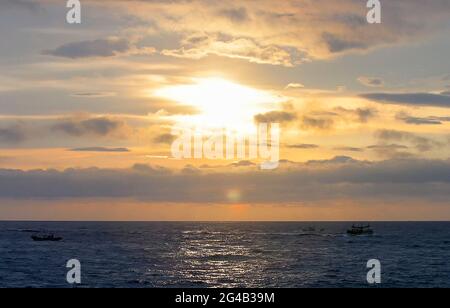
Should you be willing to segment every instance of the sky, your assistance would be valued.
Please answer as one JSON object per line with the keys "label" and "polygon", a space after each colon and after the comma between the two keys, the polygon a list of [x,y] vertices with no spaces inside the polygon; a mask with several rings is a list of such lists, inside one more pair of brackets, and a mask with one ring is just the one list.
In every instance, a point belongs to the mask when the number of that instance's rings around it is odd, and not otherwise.
{"label": "sky", "polygon": [[[245,1],[191,0],[81,0],[81,24],[67,24],[66,1],[46,0],[1,0],[0,8],[0,220],[190,220],[213,221],[256,220],[270,221],[339,220],[361,221],[382,220],[450,220],[450,206],[450,2],[446,0],[381,0],[382,24],[368,24],[366,0],[327,1],[323,0],[249,0]],[[174,127],[189,126],[208,134],[214,129],[226,128],[245,134],[261,122],[280,123],[280,161],[277,169],[261,170],[258,159],[174,158],[171,149],[175,140]]]}

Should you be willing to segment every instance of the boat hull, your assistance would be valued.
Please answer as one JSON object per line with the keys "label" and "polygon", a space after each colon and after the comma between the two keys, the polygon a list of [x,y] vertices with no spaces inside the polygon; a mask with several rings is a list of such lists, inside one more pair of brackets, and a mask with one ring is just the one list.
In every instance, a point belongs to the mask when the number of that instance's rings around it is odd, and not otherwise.
{"label": "boat hull", "polygon": [[33,241],[42,242],[48,241],[55,242],[61,241],[62,239],[61,237],[49,238],[43,238],[32,236]]}
{"label": "boat hull", "polygon": [[352,235],[372,235],[374,232],[371,230],[363,231],[359,231],[349,230],[348,229],[347,234]]}

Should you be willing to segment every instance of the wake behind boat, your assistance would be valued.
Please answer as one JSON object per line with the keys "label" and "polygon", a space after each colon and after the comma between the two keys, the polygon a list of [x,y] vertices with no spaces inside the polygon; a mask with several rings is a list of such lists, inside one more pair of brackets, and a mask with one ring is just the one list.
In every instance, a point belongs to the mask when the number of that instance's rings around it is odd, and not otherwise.
{"label": "wake behind boat", "polygon": [[353,225],[351,229],[347,230],[347,234],[354,235],[370,235],[374,233],[374,232],[370,225]]}
{"label": "wake behind boat", "polygon": [[53,242],[60,241],[64,238],[60,237],[58,237],[53,234],[48,234],[46,235],[32,235],[31,238],[35,241],[51,241]]}

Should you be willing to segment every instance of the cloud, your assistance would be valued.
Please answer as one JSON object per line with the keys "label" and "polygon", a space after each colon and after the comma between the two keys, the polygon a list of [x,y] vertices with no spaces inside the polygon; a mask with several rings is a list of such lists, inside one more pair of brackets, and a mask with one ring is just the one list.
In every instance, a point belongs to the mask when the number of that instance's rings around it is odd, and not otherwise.
{"label": "cloud", "polygon": [[332,118],[316,117],[309,116],[305,116],[301,118],[301,127],[305,129],[312,129],[327,130],[332,128],[335,122]]}
{"label": "cloud", "polygon": [[297,117],[296,113],[281,111],[273,111],[263,114],[259,114],[254,117],[256,123],[284,123],[294,121]]}
{"label": "cloud", "polygon": [[333,110],[333,111],[342,117],[349,117],[351,120],[356,121],[362,123],[366,123],[377,115],[377,110],[373,108],[367,108],[347,109],[342,107],[338,107]]}
{"label": "cloud", "polygon": [[258,165],[250,161],[246,160],[243,160],[236,163],[233,163],[227,166],[234,167],[253,167]]}
{"label": "cloud", "polygon": [[178,49],[166,49],[161,52],[163,55],[181,58],[200,59],[207,57],[209,55],[213,55],[246,60],[254,63],[276,65],[291,67],[301,62],[302,58],[299,52],[295,53],[291,53],[286,48],[274,45],[265,45],[258,43],[254,40],[247,38],[238,38],[214,36],[202,34],[195,34],[197,35],[187,37],[182,43],[182,46]]}
{"label": "cloud", "polygon": [[158,166],[152,166],[144,164],[135,164],[131,169],[131,171],[146,175],[169,175],[173,172],[171,170],[164,167]]}
{"label": "cloud", "polygon": [[29,0],[2,0],[0,3],[0,8],[1,10],[14,9],[25,9],[31,11],[36,11],[39,7],[39,6],[36,2]]}
{"label": "cloud", "polygon": [[284,88],[287,89],[300,89],[304,88],[304,85],[299,83],[290,83]]}
{"label": "cloud", "polygon": [[0,142],[5,143],[13,143],[11,144],[19,143],[25,141],[28,137],[28,135],[25,128],[23,124],[17,124],[7,127],[0,127]]}
{"label": "cloud", "polygon": [[378,145],[374,145],[368,146],[368,149],[373,150],[379,156],[383,158],[398,159],[412,158],[416,155],[406,151],[410,148],[409,147],[404,145],[398,144],[376,144]]}
{"label": "cloud", "polygon": [[367,147],[370,149],[374,149],[389,150],[397,150],[402,149],[400,150],[408,149],[408,146],[396,144],[380,144],[376,145],[372,145]]}
{"label": "cloud", "polygon": [[294,144],[286,146],[289,148],[298,149],[315,149],[319,148],[319,146],[315,144]]}
{"label": "cloud", "polygon": [[61,120],[57,123],[52,126],[52,130],[55,131],[65,133],[65,134],[78,137],[87,135],[98,136],[107,136],[111,134],[119,132],[120,129],[124,128],[125,124],[121,120],[104,117],[97,117],[99,118],[79,119],[72,119],[70,118]]}
{"label": "cloud", "polygon": [[359,108],[354,111],[358,117],[358,118],[361,123],[365,123],[376,116],[377,112],[375,109],[369,108]]}
{"label": "cloud", "polygon": [[444,121],[445,122],[450,122],[450,117],[433,116],[427,117],[418,117],[410,116],[409,114],[402,112],[403,113],[398,113],[396,116],[397,119],[402,121],[408,124],[419,125],[442,125]]}
{"label": "cloud", "polygon": [[360,161],[356,160],[351,157],[347,156],[337,156],[331,159],[321,160],[311,160],[306,163],[308,164],[312,164],[316,165],[319,164],[323,165],[338,164],[360,163]]}
{"label": "cloud", "polygon": [[362,76],[357,79],[359,83],[368,87],[382,87],[384,86],[384,82],[383,79],[375,77],[368,77]]}
{"label": "cloud", "polygon": [[310,111],[303,116],[300,120],[300,127],[304,129],[311,130],[329,130],[333,128],[338,124],[345,125],[351,123],[358,123],[363,124],[368,122],[377,116],[378,112],[375,108],[363,108],[349,109],[342,107],[334,107],[331,111],[323,110]]}
{"label": "cloud", "polygon": [[[397,45],[429,39],[430,35],[445,31],[450,14],[450,5],[448,1],[440,0],[425,2],[421,0],[399,0],[383,3],[383,22],[375,27],[366,22],[367,9],[365,4],[355,0],[343,0],[338,3],[331,3],[327,0],[306,1],[294,0],[275,1],[271,0],[252,0],[246,1],[232,0],[225,2],[203,0],[161,1],[136,0],[132,1],[111,0],[106,4],[100,0],[84,0],[89,4],[114,6],[117,12],[122,12],[126,16],[132,15],[147,25],[144,29],[147,33],[149,28],[160,33],[169,33],[178,38],[175,47],[164,50],[163,54],[180,57],[188,57],[198,59],[212,55],[228,57],[258,63],[287,66],[294,66],[314,59],[326,59],[354,52],[362,53],[387,46]],[[185,37],[206,35],[211,39],[192,41],[188,44]]]}
{"label": "cloud", "polygon": [[112,92],[84,92],[80,93],[75,93],[70,96],[81,98],[100,98],[111,97],[116,96],[116,93]]}
{"label": "cloud", "polygon": [[360,97],[366,98],[366,99],[381,103],[390,104],[404,105],[419,106],[430,106],[439,107],[450,108],[450,96],[440,94],[424,93],[369,93],[367,94],[361,94]]}
{"label": "cloud", "polygon": [[169,133],[165,133],[155,137],[153,140],[153,142],[157,143],[166,144],[172,144],[177,137]]}
{"label": "cloud", "polygon": [[218,15],[226,18],[235,23],[242,23],[250,20],[250,18],[248,14],[248,11],[243,7],[239,7],[241,8],[222,9],[218,11]]}
{"label": "cloud", "polygon": [[334,150],[348,152],[363,152],[364,150],[363,148],[351,147],[335,147]]}
{"label": "cloud", "polygon": [[417,135],[413,133],[401,131],[393,130],[380,130],[376,133],[376,137],[381,141],[384,142],[401,141],[408,142],[414,146],[418,151],[425,152],[430,151],[434,149],[442,146],[442,143],[436,141],[432,139]]}
{"label": "cloud", "polygon": [[429,202],[436,200],[447,200],[450,196],[450,162],[439,160],[391,160],[380,162],[360,162],[347,157],[338,157],[334,159],[312,162],[305,164],[291,164],[289,169],[267,172],[244,168],[240,171],[228,172],[201,171],[188,166],[189,172],[179,172],[158,167],[143,165],[137,165],[129,169],[68,169],[64,171],[48,170],[34,170],[28,171],[0,169],[0,198],[27,199],[45,198],[49,199],[72,198],[130,198],[158,202],[177,202],[224,203],[228,202],[227,193],[230,189],[239,189],[241,196],[240,202],[256,202],[267,203],[300,202],[334,200],[338,198],[351,199],[359,198],[364,199],[373,198],[381,202],[390,198],[415,198]]}
{"label": "cloud", "polygon": [[123,54],[153,54],[156,50],[152,48],[136,48],[131,41],[127,39],[119,38],[113,37],[115,38],[100,39],[89,41],[84,41],[65,44],[55,49],[43,51],[41,54],[74,59],[96,57],[111,57]]}
{"label": "cloud", "polygon": [[[92,144],[92,141],[99,140],[99,138],[107,138],[111,140],[123,140],[125,137],[129,139],[133,138],[140,132],[145,132],[139,127],[141,119],[132,117],[134,127],[128,125],[126,116],[99,116],[84,114],[63,117],[58,115],[14,116],[3,115],[0,126],[0,144],[18,144],[41,148],[59,146],[70,148],[79,146],[80,138],[84,138],[87,144]],[[145,119],[143,123],[148,123]],[[77,137],[75,139],[69,137]]]}
{"label": "cloud", "polygon": [[358,40],[347,38],[339,37],[338,35],[326,32],[327,33],[323,33],[322,38],[326,45],[329,52],[332,53],[342,53],[347,51],[358,50],[364,50],[368,49],[370,45],[369,42]]}
{"label": "cloud", "polygon": [[126,148],[116,148],[98,147],[87,147],[83,148],[76,148],[70,149],[70,151],[77,152],[114,152],[119,153],[130,152],[130,150]]}

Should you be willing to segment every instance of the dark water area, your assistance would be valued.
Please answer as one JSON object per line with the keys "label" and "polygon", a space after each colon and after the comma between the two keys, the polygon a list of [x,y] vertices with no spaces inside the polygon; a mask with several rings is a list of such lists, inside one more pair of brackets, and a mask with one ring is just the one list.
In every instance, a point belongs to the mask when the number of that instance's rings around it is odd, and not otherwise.
{"label": "dark water area", "polygon": [[[66,262],[70,259],[78,259],[81,263],[82,287],[244,287],[368,287],[366,263],[370,259],[378,259],[381,263],[382,287],[450,287],[450,222],[380,222],[371,224],[376,233],[370,236],[348,236],[345,231],[353,224],[344,222],[330,223],[213,223],[115,222],[0,222],[0,287],[71,287],[66,281]],[[64,238],[59,242],[34,242],[30,236],[43,229]]]}

